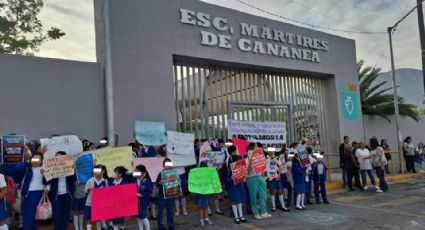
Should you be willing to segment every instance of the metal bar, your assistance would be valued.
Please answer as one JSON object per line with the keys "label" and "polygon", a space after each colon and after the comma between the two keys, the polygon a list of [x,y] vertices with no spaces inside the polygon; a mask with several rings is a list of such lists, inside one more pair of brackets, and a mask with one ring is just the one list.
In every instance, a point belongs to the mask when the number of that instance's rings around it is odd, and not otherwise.
{"label": "metal bar", "polygon": [[191,89],[191,81],[190,83],[191,74],[193,73],[192,68],[193,67],[186,66],[187,71],[186,75],[187,83],[187,100],[188,104],[189,122],[189,132],[191,133],[193,132],[192,115],[192,106]]}
{"label": "metal bar", "polygon": [[192,80],[194,90],[193,91],[193,99],[194,117],[195,117],[192,122],[194,122],[195,128],[195,136],[196,138],[199,134],[198,133],[198,105],[199,100],[197,92],[200,90],[199,80],[197,85],[197,78],[199,78],[199,75],[198,68],[194,66],[192,69],[193,69]]}
{"label": "metal bar", "polygon": [[181,71],[180,70],[181,76],[181,80],[180,78],[182,93],[182,112],[182,131],[185,132],[186,132],[186,102],[185,91],[185,87],[184,76],[185,76],[184,72],[185,66],[184,68],[183,65],[181,67],[180,65]]}
{"label": "metal bar", "polygon": [[207,99],[211,102],[207,104],[207,116],[206,114],[207,121],[206,125],[207,127],[207,139],[210,138],[210,134],[213,134],[214,131],[212,126],[210,130],[210,124],[211,122],[213,126],[213,123],[214,125],[213,116],[210,123],[210,117],[214,114],[213,108],[214,110],[213,88],[212,90],[213,84],[213,79],[212,79],[215,73],[214,69],[211,67],[209,67],[208,70],[208,81],[209,83],[207,87],[209,94],[209,99]]}
{"label": "metal bar", "polygon": [[176,130],[179,131],[180,131],[179,124],[179,116],[180,110],[179,106],[178,93],[178,73],[177,68],[178,68],[176,64],[174,64],[174,85],[175,101],[176,119]]}
{"label": "metal bar", "polygon": [[225,129],[224,114],[225,113],[224,108],[225,104],[224,103],[224,99],[225,93],[223,93],[223,79],[224,81],[227,77],[226,74],[228,70],[223,70],[224,76],[221,75],[220,80],[220,88],[221,96],[220,94],[221,102],[221,129],[219,133],[220,134],[220,138],[223,138],[224,136]]}
{"label": "metal bar", "polygon": [[208,92],[209,84],[208,82],[210,78],[208,73],[208,76],[207,73],[207,69],[205,68],[203,68],[204,89],[203,91],[204,103],[205,103],[203,107],[204,109],[203,113],[204,119],[204,138],[209,138],[209,99],[210,101]]}
{"label": "metal bar", "polygon": [[[226,110],[227,110],[225,114],[226,115],[224,125],[225,123],[225,127],[227,127],[228,121],[230,119],[229,116],[229,112],[232,109],[229,107],[229,103],[231,100],[231,93],[229,93],[229,89],[228,82],[230,78],[228,77],[226,77],[225,80],[225,92],[226,96],[225,100]],[[227,138],[227,134],[225,129],[223,129],[224,137],[223,139],[225,140]],[[230,98],[229,96],[230,94]]]}

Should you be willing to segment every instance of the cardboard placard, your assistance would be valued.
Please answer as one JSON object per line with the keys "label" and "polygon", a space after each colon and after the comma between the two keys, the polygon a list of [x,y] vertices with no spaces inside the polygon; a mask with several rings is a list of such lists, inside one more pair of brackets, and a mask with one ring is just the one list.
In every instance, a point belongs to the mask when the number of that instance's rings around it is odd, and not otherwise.
{"label": "cardboard placard", "polygon": [[191,170],[189,174],[189,191],[193,193],[206,195],[211,194],[221,193],[222,189],[217,170],[214,168],[201,167],[203,168],[196,168]]}
{"label": "cardboard placard", "polygon": [[232,179],[235,185],[239,184],[240,183],[246,182],[247,174],[247,167],[246,160],[242,159],[243,160],[240,160],[231,164],[230,166],[232,171]]}
{"label": "cardboard placard", "polygon": [[182,195],[182,193],[179,175],[177,170],[175,169],[171,169],[173,170],[166,170],[161,172],[161,179],[163,182],[163,190],[164,198],[167,199],[180,196]]}
{"label": "cardboard placard", "polygon": [[149,157],[147,158],[134,158],[133,161],[133,172],[137,165],[144,165],[146,168],[151,178],[151,180],[155,181],[158,175],[163,169],[163,162],[165,158],[163,157]]}
{"label": "cardboard placard", "polygon": [[52,179],[56,178],[60,178],[68,176],[73,175],[75,171],[74,168],[74,157],[70,155],[61,155],[63,156],[59,156],[47,158],[46,157],[43,161],[43,166],[44,174],[43,174],[46,180],[49,181]]}
{"label": "cardboard placard", "polygon": [[259,175],[265,172],[267,168],[267,161],[264,155],[263,149],[259,148],[255,148],[257,149],[253,150],[249,157],[250,163],[256,175]]}

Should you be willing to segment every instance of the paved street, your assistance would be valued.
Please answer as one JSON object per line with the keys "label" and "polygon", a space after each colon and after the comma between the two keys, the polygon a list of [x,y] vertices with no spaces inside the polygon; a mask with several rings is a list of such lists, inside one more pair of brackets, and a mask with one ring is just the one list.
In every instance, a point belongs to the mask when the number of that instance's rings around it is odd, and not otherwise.
{"label": "paved street", "polygon": [[[308,211],[299,211],[293,210],[289,213],[278,212],[274,213],[272,219],[257,221],[250,216],[248,224],[234,225],[230,216],[230,210],[225,217],[215,215],[211,218],[215,225],[206,227],[200,227],[198,223],[199,219],[197,212],[192,212],[186,217],[180,217],[176,218],[176,228],[181,229],[285,229],[374,229],[425,229],[425,178],[421,178],[393,184],[390,184],[390,192],[379,194],[371,191],[365,192],[355,192],[334,194],[330,195],[331,205],[318,205],[308,206]],[[127,229],[138,229],[134,223],[127,227]],[[152,229],[156,229],[156,222],[151,221]]]}

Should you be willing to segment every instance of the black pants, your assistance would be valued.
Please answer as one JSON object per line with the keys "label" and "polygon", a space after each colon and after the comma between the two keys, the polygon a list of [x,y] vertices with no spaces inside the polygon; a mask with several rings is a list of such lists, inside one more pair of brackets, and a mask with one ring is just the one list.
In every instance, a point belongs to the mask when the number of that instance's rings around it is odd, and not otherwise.
{"label": "black pants", "polygon": [[380,189],[385,192],[388,190],[388,186],[385,180],[385,174],[384,170],[380,167],[375,167],[376,172],[378,179],[379,177],[380,183],[379,183],[380,185]]}
{"label": "black pants", "polygon": [[354,186],[358,188],[362,188],[360,183],[360,179],[359,170],[355,168],[350,168],[352,169],[346,169],[347,173],[347,184],[349,189],[353,189],[353,186],[352,182],[354,177]]}
{"label": "black pants", "polygon": [[414,166],[414,156],[407,156],[405,155],[404,157],[406,165],[406,169],[408,173],[409,172],[416,173]]}

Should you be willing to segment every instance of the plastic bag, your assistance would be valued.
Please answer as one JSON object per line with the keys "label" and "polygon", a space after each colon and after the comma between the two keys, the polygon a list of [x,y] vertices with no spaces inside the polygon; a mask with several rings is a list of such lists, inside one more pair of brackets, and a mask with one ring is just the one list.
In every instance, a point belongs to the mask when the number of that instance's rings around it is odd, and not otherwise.
{"label": "plastic bag", "polygon": [[47,195],[43,194],[43,195],[37,206],[35,219],[40,220],[46,220],[52,217],[52,206],[50,201]]}

